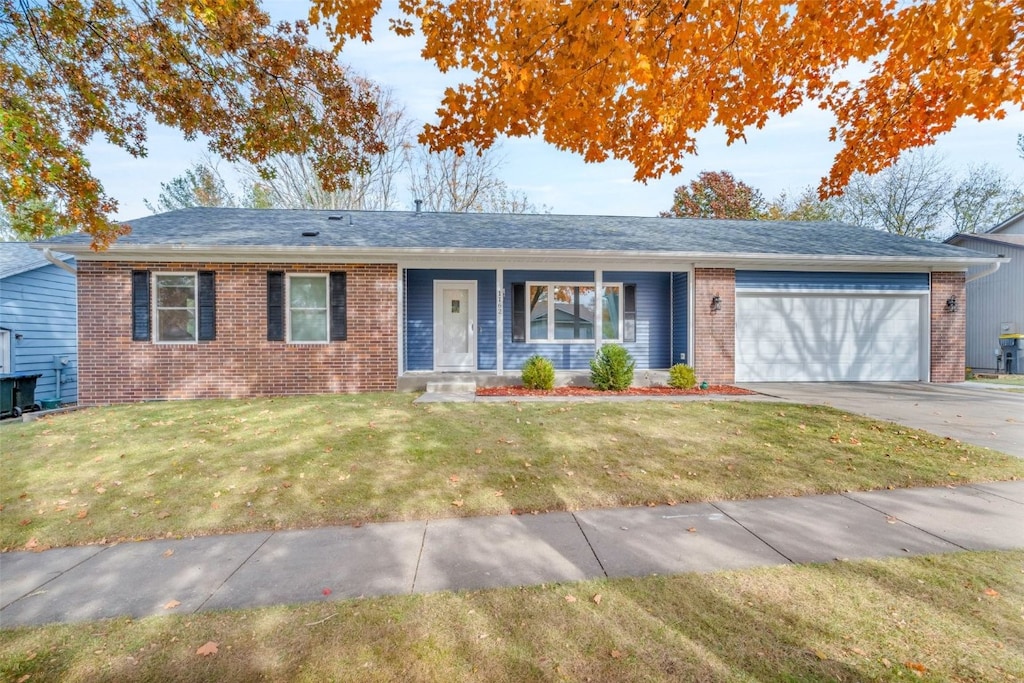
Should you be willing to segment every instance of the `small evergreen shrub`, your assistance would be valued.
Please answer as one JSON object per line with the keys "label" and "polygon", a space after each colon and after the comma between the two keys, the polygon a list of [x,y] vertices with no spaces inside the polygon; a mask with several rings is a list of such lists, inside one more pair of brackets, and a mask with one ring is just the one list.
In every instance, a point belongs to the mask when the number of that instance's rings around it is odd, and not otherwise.
{"label": "small evergreen shrub", "polygon": [[689,389],[697,385],[694,369],[688,365],[680,363],[670,367],[668,383],[670,387],[681,389]]}
{"label": "small evergreen shrub", "polygon": [[554,387],[555,375],[554,367],[550,360],[535,354],[528,358],[523,365],[521,377],[523,386],[528,389],[535,390],[550,390]]}
{"label": "small evergreen shrub", "polygon": [[632,384],[635,365],[635,362],[625,347],[615,344],[608,344],[602,346],[595,358],[590,361],[591,370],[590,377],[593,386],[601,390],[625,390]]}

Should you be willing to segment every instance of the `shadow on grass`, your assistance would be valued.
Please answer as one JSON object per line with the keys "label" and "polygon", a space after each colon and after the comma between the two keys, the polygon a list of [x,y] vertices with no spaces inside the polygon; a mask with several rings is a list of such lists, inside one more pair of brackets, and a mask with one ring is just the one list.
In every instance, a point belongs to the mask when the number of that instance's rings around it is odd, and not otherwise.
{"label": "shadow on grass", "polygon": [[[920,680],[1014,680],[1024,673],[1024,628],[1018,615],[1024,596],[1020,572],[1024,552],[966,553],[909,559],[790,567],[715,574],[587,582],[529,588],[335,602],[301,606],[53,627],[0,631],[0,674],[9,681],[31,673],[31,680],[102,681],[160,680],[543,681],[683,681],[797,680],[804,681]],[[195,651],[210,640],[218,644],[218,654],[202,658]]]}

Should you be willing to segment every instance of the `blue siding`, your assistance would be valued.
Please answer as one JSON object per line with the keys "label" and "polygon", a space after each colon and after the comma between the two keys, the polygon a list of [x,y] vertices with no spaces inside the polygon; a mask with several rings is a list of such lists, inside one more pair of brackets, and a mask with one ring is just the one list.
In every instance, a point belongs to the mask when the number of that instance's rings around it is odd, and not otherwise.
{"label": "blue siding", "polygon": [[802,289],[848,291],[870,290],[883,291],[929,291],[929,273],[880,273],[858,272],[784,271],[747,271],[736,271],[736,289],[766,288],[788,290],[798,290]]}
{"label": "blue siding", "polygon": [[433,370],[433,293],[435,280],[475,280],[477,284],[477,338],[478,370],[495,370],[497,366],[496,316],[496,276],[494,271],[443,269],[434,270],[410,269],[406,271],[405,302],[405,371]]}
{"label": "blue siding", "polygon": [[688,339],[688,293],[688,273],[673,273],[672,278],[672,349],[670,365],[678,363],[685,363],[692,366],[694,360],[687,355]]}
{"label": "blue siding", "polygon": [[[664,273],[604,271],[603,279],[608,282],[637,284],[637,341],[625,345],[636,360],[638,369],[663,368],[670,366],[671,346],[671,297],[670,274]],[[594,282],[594,271],[569,271],[505,270],[504,275],[505,302],[503,335],[504,343],[504,369],[517,370],[530,355],[538,354],[550,359],[558,370],[587,370],[594,355],[594,345],[590,343],[540,343],[512,342],[512,308],[511,285],[515,282]]]}
{"label": "blue siding", "polygon": [[12,372],[41,374],[36,386],[35,400],[55,398],[57,392],[56,373],[53,368],[54,356],[67,357],[70,361],[66,370],[62,371],[61,400],[65,402],[77,402],[77,320],[76,277],[52,264],[4,278],[0,283],[0,328],[10,330]]}

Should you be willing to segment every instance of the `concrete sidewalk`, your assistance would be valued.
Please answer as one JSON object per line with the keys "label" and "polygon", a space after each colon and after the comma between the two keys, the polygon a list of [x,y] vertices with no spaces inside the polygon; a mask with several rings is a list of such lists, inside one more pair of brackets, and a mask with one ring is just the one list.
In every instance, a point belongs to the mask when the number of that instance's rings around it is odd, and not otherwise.
{"label": "concrete sidewalk", "polygon": [[961,550],[1024,549],[1024,480],[949,488],[916,489],[531,515],[435,520],[128,543],[0,554],[0,626],[7,627],[130,616],[137,617],[386,595],[566,582],[597,578],[712,571],[794,563],[829,562],[838,559],[897,557]]}

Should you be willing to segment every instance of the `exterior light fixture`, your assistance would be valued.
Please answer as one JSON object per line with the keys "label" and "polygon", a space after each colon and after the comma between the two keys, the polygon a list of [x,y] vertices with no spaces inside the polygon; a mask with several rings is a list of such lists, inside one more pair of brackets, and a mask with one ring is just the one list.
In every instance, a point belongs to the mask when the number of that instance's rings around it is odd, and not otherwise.
{"label": "exterior light fixture", "polygon": [[950,313],[954,313],[958,311],[958,302],[956,296],[950,296],[946,301],[946,310]]}
{"label": "exterior light fixture", "polygon": [[722,307],[722,303],[721,298],[718,293],[712,297],[710,307],[712,311],[720,311]]}

